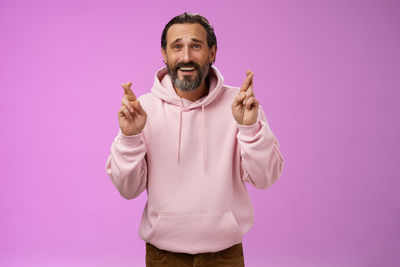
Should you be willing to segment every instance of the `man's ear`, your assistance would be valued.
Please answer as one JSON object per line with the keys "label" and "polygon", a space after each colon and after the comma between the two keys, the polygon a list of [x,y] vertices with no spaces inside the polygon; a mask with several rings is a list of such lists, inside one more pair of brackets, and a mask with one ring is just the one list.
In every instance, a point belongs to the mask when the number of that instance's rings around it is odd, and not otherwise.
{"label": "man's ear", "polygon": [[166,63],[167,62],[166,53],[165,49],[163,48],[161,48],[161,50],[163,58],[164,63]]}
{"label": "man's ear", "polygon": [[213,46],[210,50],[210,62],[211,60],[210,64],[214,63],[216,59],[217,47],[218,46],[214,45]]}

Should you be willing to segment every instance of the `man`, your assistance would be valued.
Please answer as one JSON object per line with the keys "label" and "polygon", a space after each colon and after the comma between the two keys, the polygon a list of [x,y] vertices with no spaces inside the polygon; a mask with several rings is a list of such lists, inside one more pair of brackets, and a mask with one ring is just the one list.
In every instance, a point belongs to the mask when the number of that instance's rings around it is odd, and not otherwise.
{"label": "man", "polygon": [[157,72],[151,92],[137,99],[130,88],[132,83],[123,84],[125,94],[118,114],[120,130],[111,147],[111,153],[106,164],[106,171],[122,196],[128,199],[135,198],[146,189],[148,196],[138,235],[146,242],[146,266],[244,266],[243,252],[241,243],[243,234],[249,230],[253,223],[253,213],[245,182],[249,183],[258,188],[267,188],[276,181],[281,174],[284,162],[279,150],[278,142],[269,127],[253,91],[253,72],[247,71],[245,79],[240,89],[224,85],[222,76],[213,64],[216,57],[217,43],[213,28],[205,18],[197,14],[184,13],[172,19],[165,27],[162,35],[161,52],[166,66]]}

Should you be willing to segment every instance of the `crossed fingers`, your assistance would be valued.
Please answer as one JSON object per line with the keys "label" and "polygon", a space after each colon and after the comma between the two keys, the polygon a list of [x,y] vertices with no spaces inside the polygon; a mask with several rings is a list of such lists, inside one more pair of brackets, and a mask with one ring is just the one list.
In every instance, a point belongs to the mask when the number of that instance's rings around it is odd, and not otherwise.
{"label": "crossed fingers", "polygon": [[134,113],[133,103],[136,99],[136,97],[132,90],[131,89],[132,82],[130,82],[122,84],[122,88],[124,89],[124,96],[121,101],[121,105],[126,107],[129,111],[130,113]]}
{"label": "crossed fingers", "polygon": [[258,105],[258,101],[256,100],[253,88],[253,80],[254,74],[252,71],[248,70],[246,73],[246,78],[241,87],[240,91],[242,102],[245,107],[246,105],[246,108],[251,108],[253,104],[254,105]]}
{"label": "crossed fingers", "polygon": [[120,110],[124,113],[126,117],[131,118],[132,118],[136,115],[145,115],[146,113],[143,109],[132,90],[131,89],[132,82],[128,82],[128,83],[121,84],[124,90],[124,95],[121,101],[121,108]]}

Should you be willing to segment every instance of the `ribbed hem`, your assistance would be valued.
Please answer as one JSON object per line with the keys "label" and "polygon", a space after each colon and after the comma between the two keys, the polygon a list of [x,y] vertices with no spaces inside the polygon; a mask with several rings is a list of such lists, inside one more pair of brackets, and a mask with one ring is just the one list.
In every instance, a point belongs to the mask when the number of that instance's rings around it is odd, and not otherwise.
{"label": "ribbed hem", "polygon": [[257,122],[251,125],[243,125],[237,124],[237,128],[238,128],[240,134],[244,136],[255,136],[258,131],[260,130],[262,126],[260,121],[257,121]]}
{"label": "ribbed hem", "polygon": [[138,146],[140,144],[142,137],[142,133],[137,134],[135,135],[127,136],[120,132],[120,137],[119,139],[121,144],[125,146]]}

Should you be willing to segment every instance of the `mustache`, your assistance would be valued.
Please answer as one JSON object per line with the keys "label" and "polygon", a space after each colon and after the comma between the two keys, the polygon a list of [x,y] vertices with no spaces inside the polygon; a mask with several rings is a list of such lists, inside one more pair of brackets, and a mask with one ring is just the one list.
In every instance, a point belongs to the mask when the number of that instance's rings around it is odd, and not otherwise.
{"label": "mustache", "polygon": [[200,65],[192,61],[184,63],[183,62],[181,63],[177,63],[175,66],[175,70],[177,70],[181,67],[196,67],[194,68],[198,70],[200,69]]}

